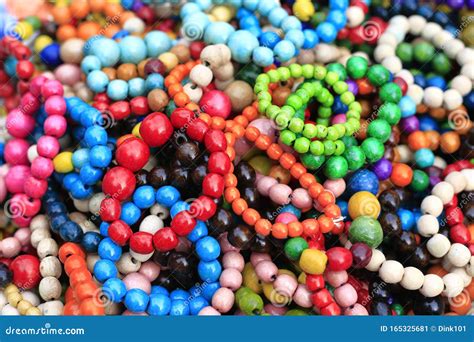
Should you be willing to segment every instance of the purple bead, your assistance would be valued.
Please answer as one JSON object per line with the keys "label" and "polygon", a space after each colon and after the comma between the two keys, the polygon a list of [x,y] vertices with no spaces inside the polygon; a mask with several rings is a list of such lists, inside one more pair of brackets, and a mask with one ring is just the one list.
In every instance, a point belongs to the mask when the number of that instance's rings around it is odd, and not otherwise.
{"label": "purple bead", "polygon": [[401,126],[402,132],[406,132],[408,134],[413,132],[419,130],[419,122],[418,118],[415,115],[401,119]]}
{"label": "purple bead", "polygon": [[434,176],[430,176],[429,179],[431,187],[432,187],[439,183],[440,181],[441,183],[441,179],[438,177]]}
{"label": "purple bead", "polygon": [[354,94],[355,95],[357,95],[358,91],[358,87],[356,82],[354,80],[350,79],[349,79],[345,81],[348,85],[348,90]]}
{"label": "purple bead", "polygon": [[142,1],[135,1],[132,6],[132,10],[135,12],[142,8],[144,4],[143,3]]}
{"label": "purple bead", "polygon": [[392,172],[392,163],[388,160],[385,158],[381,159],[371,166],[372,171],[374,172],[379,180],[384,180],[389,178]]}
{"label": "purple bead", "polygon": [[474,0],[466,0],[467,7],[471,10],[474,9]]}
{"label": "purple bead", "polygon": [[447,0],[447,5],[453,9],[458,10],[460,10],[464,5],[464,0]]}

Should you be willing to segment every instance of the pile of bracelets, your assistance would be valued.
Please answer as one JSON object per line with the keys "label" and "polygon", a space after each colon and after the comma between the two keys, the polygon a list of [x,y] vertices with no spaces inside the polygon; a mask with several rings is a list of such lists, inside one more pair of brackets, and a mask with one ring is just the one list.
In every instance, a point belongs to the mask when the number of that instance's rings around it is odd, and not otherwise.
{"label": "pile of bracelets", "polygon": [[437,6],[405,0],[390,2],[377,0],[212,1],[71,0],[33,4],[28,10],[12,3],[0,9],[0,206],[0,315],[140,315],[145,316],[296,315],[472,315],[474,299],[474,92],[474,54],[472,1],[451,0]]}

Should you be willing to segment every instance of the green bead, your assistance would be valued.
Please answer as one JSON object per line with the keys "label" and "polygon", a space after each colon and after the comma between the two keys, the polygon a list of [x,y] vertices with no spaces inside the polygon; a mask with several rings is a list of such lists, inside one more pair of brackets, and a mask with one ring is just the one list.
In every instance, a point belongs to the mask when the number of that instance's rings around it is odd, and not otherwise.
{"label": "green bead", "polygon": [[294,117],[294,116],[296,112],[294,108],[288,105],[285,105],[281,107],[281,112],[286,113],[288,116],[290,118]]}
{"label": "green bead", "polygon": [[430,64],[434,67],[433,68],[436,73],[444,76],[450,72],[452,68],[450,60],[444,53],[437,53],[433,58]]}
{"label": "green bead", "polygon": [[426,190],[428,188],[429,184],[429,177],[426,172],[425,172],[421,170],[414,170],[413,175],[412,182],[411,180],[410,188],[414,190],[416,192],[422,192]]}
{"label": "green bead", "polygon": [[297,95],[302,99],[303,103],[308,103],[310,101],[311,97],[310,93],[304,89],[299,89],[294,93]]}
{"label": "green bead", "polygon": [[330,179],[339,179],[345,177],[347,173],[348,169],[348,163],[344,157],[340,156],[331,156],[327,161],[325,165],[324,172],[325,176],[329,178]]}
{"label": "green bead", "polygon": [[250,85],[252,87],[254,86],[257,78],[261,73],[262,75],[263,70],[262,68],[253,63],[248,63],[247,65],[243,66],[235,76],[236,80],[240,80],[244,81]]}
{"label": "green bead", "polygon": [[357,139],[353,136],[351,135],[347,136],[347,135],[341,138],[341,139],[345,146],[348,148],[352,146],[357,146],[358,144]]}
{"label": "green bead", "polygon": [[302,154],[303,153],[305,153],[309,151],[310,144],[310,140],[305,137],[300,137],[295,140],[294,147],[295,151]]}
{"label": "green bead", "polygon": [[387,83],[382,86],[379,92],[379,96],[380,98],[383,102],[387,102],[398,103],[402,97],[402,92],[400,88],[396,83],[390,82],[391,83]]}
{"label": "green bead", "polygon": [[317,126],[316,124],[317,134],[318,135],[316,135],[318,139],[322,139],[326,138],[327,134],[327,127],[318,124]]}
{"label": "green bead", "polygon": [[268,90],[268,84],[260,83],[256,83],[254,87],[254,91],[256,94],[260,94],[262,92],[267,92]]}
{"label": "green bead", "polygon": [[324,153],[324,145],[321,141],[317,140],[310,142],[310,152],[315,155],[317,156],[325,154]]}
{"label": "green bead", "polygon": [[360,118],[360,112],[353,110],[348,110],[346,114],[346,118],[349,119],[354,119],[359,120]]}
{"label": "green bead", "polygon": [[266,112],[266,108],[271,105],[271,102],[269,101],[263,100],[258,102],[258,109],[260,113],[264,113]]}
{"label": "green bead", "polygon": [[345,105],[349,105],[353,102],[355,101],[355,97],[353,93],[349,91],[345,91],[340,97],[341,102],[345,104]]}
{"label": "green bead", "polygon": [[284,67],[279,67],[277,70],[280,76],[280,80],[282,81],[286,81],[291,77],[291,73],[289,69],[290,68]]}
{"label": "green bead", "polygon": [[348,104],[349,110],[354,111],[360,113],[362,112],[362,107],[360,103],[360,102],[355,101],[353,102],[349,105]]}
{"label": "green bead", "polygon": [[297,110],[303,106],[303,100],[297,95],[295,94],[291,94],[287,99],[286,104],[287,104]]}
{"label": "green bead", "polygon": [[324,153],[326,156],[330,156],[334,154],[336,148],[334,142],[330,140],[326,140],[323,142],[324,148]]}
{"label": "green bead", "polygon": [[274,119],[277,126],[280,130],[283,129],[287,128],[290,120],[290,118],[284,113],[279,112],[281,113],[277,115],[275,119]]}
{"label": "green bead", "polygon": [[288,128],[295,133],[301,133],[304,127],[304,121],[298,118],[292,118],[290,122]]}
{"label": "green bead", "polygon": [[308,314],[304,311],[300,309],[290,309],[283,315],[288,316],[307,316]]}
{"label": "green bead", "polygon": [[265,85],[268,85],[270,83],[270,79],[268,75],[263,73],[256,78],[256,84],[261,83]]}
{"label": "green bead", "polygon": [[380,86],[388,82],[390,78],[390,72],[384,66],[380,65],[374,65],[369,68],[367,75],[368,78],[370,83],[375,86]]}
{"label": "green bead", "polygon": [[265,111],[265,115],[269,118],[274,119],[281,113],[281,111],[279,107],[275,105],[271,105],[267,107]]}
{"label": "green bead", "polygon": [[423,42],[416,43],[414,47],[414,58],[418,63],[423,64],[424,64],[430,61],[435,53],[436,52],[434,46],[429,43],[425,42],[421,41]]}
{"label": "green bead", "polygon": [[316,130],[316,126],[313,124],[309,123],[305,125],[302,133],[303,135],[304,136],[309,139],[312,139],[317,136],[316,135],[317,131]]}
{"label": "green bead", "polygon": [[350,77],[354,79],[358,79],[362,78],[366,75],[368,68],[368,62],[365,58],[358,56],[352,56],[354,57],[350,57],[347,61],[347,72]]}
{"label": "green bead", "polygon": [[343,142],[341,140],[337,140],[336,142],[335,140],[335,150],[334,155],[338,156],[343,154],[345,150],[345,146]]}
{"label": "green bead", "polygon": [[313,82],[312,84],[314,88],[314,93],[313,97],[317,97],[323,90],[324,88],[321,82],[319,81],[315,81],[317,82]]}
{"label": "green bead", "polygon": [[325,78],[325,82],[330,85],[332,86],[334,84],[338,81],[340,80],[338,73],[337,73],[333,71],[328,71]]}
{"label": "green bead", "polygon": [[318,116],[321,118],[330,118],[332,114],[332,110],[331,107],[322,106],[318,108]]}
{"label": "green bead", "polygon": [[302,69],[301,65],[297,64],[291,64],[289,67],[290,72],[292,77],[294,78],[298,78],[302,76]]}
{"label": "green bead", "polygon": [[41,23],[40,19],[36,16],[29,16],[25,18],[25,22],[26,21],[31,24],[34,30],[39,30],[41,27]]}
{"label": "green bead", "polygon": [[368,162],[373,163],[379,160],[383,157],[384,151],[384,147],[382,142],[375,138],[367,138],[362,142],[361,146],[362,150],[366,157],[368,161]]}
{"label": "green bead", "polygon": [[267,91],[262,91],[258,93],[257,98],[259,101],[264,100],[268,101],[272,101],[272,97],[270,93]]}
{"label": "green bead", "polygon": [[366,156],[362,150],[359,146],[353,145],[349,147],[348,148],[346,144],[346,149],[343,155],[343,157],[347,160],[348,164],[348,167],[350,171],[354,171],[359,169],[364,166],[366,160]]}
{"label": "green bead", "polygon": [[391,304],[391,308],[394,312],[395,310],[396,315],[399,316],[404,315],[404,309],[402,305],[400,304],[393,304],[392,306]]}
{"label": "green bead", "polygon": [[382,142],[384,143],[390,138],[391,132],[391,127],[389,123],[385,120],[383,119],[376,119],[369,123],[367,131],[368,136],[376,138]]}
{"label": "green bead", "polygon": [[239,300],[238,305],[240,310],[247,315],[258,315],[262,312],[264,304],[264,303],[262,299],[258,294],[251,292],[252,293],[247,293]]}
{"label": "green bead", "polygon": [[362,242],[373,248],[375,248],[379,246],[383,239],[383,231],[379,222],[375,219],[371,217],[367,216],[360,216],[353,220],[349,228],[349,238],[352,243],[358,242]]}
{"label": "green bead", "polygon": [[325,127],[328,127],[330,122],[329,118],[318,118],[316,121],[316,123]]}
{"label": "green bead", "polygon": [[304,82],[300,87],[300,89],[304,89],[309,95],[311,97],[313,97],[315,94],[316,86],[314,82]]}
{"label": "green bead", "polygon": [[310,64],[306,64],[302,66],[302,74],[305,79],[308,79],[313,78],[314,70],[314,66]]}
{"label": "green bead", "polygon": [[341,63],[332,63],[327,66],[327,70],[332,72],[336,72],[338,74],[339,80],[344,80],[347,78],[347,74],[346,69]]}
{"label": "green bead", "polygon": [[312,150],[311,153],[307,153],[300,156],[301,160],[301,161],[306,168],[310,170],[315,170],[322,166],[325,161],[325,157],[322,155],[318,155],[312,154]]}
{"label": "green bead", "polygon": [[280,81],[280,76],[278,71],[274,69],[269,71],[267,73],[270,79],[271,84],[272,83],[275,83]]}
{"label": "green bead", "polygon": [[303,120],[305,119],[305,112],[306,106],[301,107],[299,110],[297,110],[294,117]]}
{"label": "green bead", "polygon": [[253,292],[250,288],[243,286],[238,289],[235,294],[235,299],[237,304],[238,306],[238,304],[242,298],[249,294],[252,294]]}
{"label": "green bead", "polygon": [[347,91],[348,90],[348,86],[346,82],[342,81],[337,81],[333,86],[334,91],[339,95]]}
{"label": "green bead", "polygon": [[342,138],[346,133],[346,129],[344,125],[342,124],[336,124],[332,126],[337,130],[337,132],[338,138]]}
{"label": "green bead", "polygon": [[304,239],[300,237],[295,237],[290,239],[285,243],[284,248],[285,255],[291,260],[294,261],[298,261],[302,253],[305,249],[309,248],[309,246],[305,239]]}
{"label": "green bead", "polygon": [[328,128],[327,139],[334,141],[338,139],[338,136],[337,131],[334,127],[330,127]]}
{"label": "green bead", "polygon": [[388,102],[381,105],[378,111],[378,117],[387,121],[391,126],[398,124],[401,118],[401,111],[399,107],[394,103],[393,103]]}
{"label": "green bead", "polygon": [[292,146],[293,142],[295,141],[296,137],[295,133],[294,133],[289,130],[285,130],[281,132],[280,137],[281,141],[286,145],[288,146]]}
{"label": "green bead", "polygon": [[318,102],[323,103],[327,101],[330,97],[331,96],[332,96],[328,90],[324,88],[317,96],[317,98]]}
{"label": "green bead", "polygon": [[319,79],[317,80],[322,80],[326,77],[327,71],[327,69],[325,67],[321,66],[315,66],[314,71],[314,78]]}
{"label": "green bead", "polygon": [[403,63],[409,63],[412,61],[413,57],[413,48],[411,44],[409,43],[403,42],[397,46],[396,50],[396,54],[400,59]]}

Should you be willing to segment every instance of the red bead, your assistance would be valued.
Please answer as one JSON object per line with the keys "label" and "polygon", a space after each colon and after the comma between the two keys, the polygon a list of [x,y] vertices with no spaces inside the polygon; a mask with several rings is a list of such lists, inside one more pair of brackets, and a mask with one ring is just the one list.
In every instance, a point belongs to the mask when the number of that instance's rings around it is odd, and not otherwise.
{"label": "red bead", "polygon": [[222,91],[218,90],[211,90],[203,95],[199,103],[201,110],[211,116],[218,116],[227,119],[231,112],[231,101],[228,95]]}
{"label": "red bead", "polygon": [[10,265],[10,268],[13,274],[13,283],[20,288],[27,290],[34,288],[38,285],[41,279],[40,271],[39,267],[40,263],[38,258],[32,255],[21,255],[16,257]]}
{"label": "red bead", "polygon": [[146,97],[142,96],[138,96],[130,100],[130,106],[131,112],[135,115],[139,115],[139,116],[147,114],[150,110],[148,105],[148,101]]}
{"label": "red bead", "polygon": [[94,96],[94,102],[102,102],[108,104],[111,102],[109,97],[108,97],[106,93],[99,93]]}
{"label": "red bead", "polygon": [[348,29],[344,27],[345,28],[342,28],[339,32],[337,36],[337,40],[342,40],[347,39],[347,38],[349,34],[349,29]]}
{"label": "red bead", "polygon": [[[367,289],[361,288],[358,290],[357,291],[356,289],[358,298],[357,297],[357,302],[367,308],[370,305],[371,299],[372,298]],[[381,286],[380,284],[379,286]]]}
{"label": "red bead", "polygon": [[133,233],[131,229],[128,224],[121,220],[117,220],[110,224],[110,225],[108,229],[108,234],[111,239],[116,243],[121,246],[124,246],[128,241],[132,235]]}
{"label": "red bead", "polygon": [[107,195],[120,201],[122,201],[126,199],[132,195],[135,189],[136,182],[134,174],[129,170],[120,166],[118,166],[108,170],[103,179],[102,186],[103,192]]}
{"label": "red bead", "polygon": [[208,164],[208,171],[213,173],[217,173],[221,175],[225,175],[230,172],[229,171],[231,166],[231,162],[229,157],[226,153],[222,152],[214,152],[210,154]]}
{"label": "red bead", "polygon": [[156,112],[147,116],[142,122],[140,128],[140,134],[144,141],[151,147],[158,147],[164,145],[170,138],[173,132],[173,128],[170,121],[166,115],[160,112]]}
{"label": "red bead", "polygon": [[350,275],[349,275],[347,283],[353,286],[356,291],[360,290],[362,288],[363,284],[357,280],[357,279]]}
{"label": "red bead", "polygon": [[325,284],[324,277],[321,275],[313,275],[307,274],[306,279],[306,285],[308,289],[308,290],[313,292],[320,289],[324,288]]}
{"label": "red bead", "polygon": [[210,151],[211,153],[219,151],[224,152],[227,147],[227,143],[224,132],[217,130],[211,129],[206,132],[206,133],[204,137],[204,142],[206,149]]}
{"label": "red bead", "polygon": [[458,166],[460,170],[473,168],[474,166],[473,162],[472,164],[469,160],[459,160],[454,164]]}
{"label": "red bead", "polygon": [[26,60],[30,58],[31,56],[31,51],[28,47],[23,44],[20,43],[13,48],[13,53],[16,59],[19,60]]}
{"label": "red bead", "polygon": [[179,129],[186,127],[194,120],[195,120],[195,114],[190,110],[186,108],[176,108],[172,113],[170,117],[171,124],[172,124],[174,128]]}
{"label": "red bead", "polygon": [[451,200],[446,204],[445,205],[444,204],[445,208],[456,207],[458,206],[458,198],[457,196],[453,196]]}
{"label": "red bead", "polygon": [[320,310],[321,315],[326,316],[336,316],[341,315],[341,308],[334,302],[325,307]]}
{"label": "red bead", "polygon": [[352,44],[359,45],[364,43],[365,42],[362,25],[358,27],[350,28],[349,30],[348,37]]}
{"label": "red bead", "polygon": [[311,295],[311,299],[314,306],[318,308],[322,308],[328,305],[333,302],[333,301],[332,297],[329,291],[325,288],[324,288]]}
{"label": "red bead", "polygon": [[203,194],[214,198],[218,198],[222,196],[224,191],[224,177],[216,173],[208,173],[204,178],[202,183],[203,193]]}
{"label": "red bead", "polygon": [[442,177],[444,178],[449,174],[452,172],[456,171],[460,171],[460,168],[458,164],[456,163],[448,165],[445,169],[444,169],[442,173]]}
{"label": "red bead", "polygon": [[171,222],[171,228],[176,234],[180,236],[184,236],[188,234],[193,230],[196,225],[196,221],[193,216],[190,212],[185,210],[186,211],[182,211],[175,215]]}
{"label": "red bead", "polygon": [[143,254],[147,254],[152,253],[154,249],[153,244],[153,235],[147,232],[136,232],[131,236],[130,241],[130,249],[137,253]]}
{"label": "red bead", "polygon": [[206,133],[209,129],[209,127],[204,121],[200,119],[196,119],[189,123],[186,130],[186,134],[192,139],[199,142],[202,142]]}
{"label": "red bead", "polygon": [[474,244],[469,244],[468,247],[469,251],[470,251],[472,257],[474,254]]}
{"label": "red bead", "polygon": [[191,203],[189,211],[194,215],[198,220],[205,221],[211,218],[215,214],[216,210],[216,204],[210,197],[206,196],[201,196]]}
{"label": "red bead", "polygon": [[106,198],[101,202],[99,214],[100,213],[101,220],[107,222],[111,222],[119,219],[120,218],[121,210],[120,202],[116,199],[112,198]]}
{"label": "red bead", "polygon": [[400,77],[395,77],[393,80],[393,82],[399,86],[402,92],[402,95],[406,95],[407,89],[408,89],[408,85],[404,79]]}
{"label": "red bead", "polygon": [[[447,222],[449,226],[453,226],[457,224],[462,223],[464,219],[464,216],[462,211],[458,206],[447,207],[445,213]],[[458,196],[454,196],[452,197],[456,197]]]}
{"label": "red bead", "polygon": [[117,148],[116,155],[116,159],[118,164],[129,169],[130,171],[135,172],[141,169],[145,166],[149,159],[150,155],[150,150],[143,140],[136,138],[132,138],[125,141]]}
{"label": "red bead", "polygon": [[350,251],[345,248],[341,247],[334,247],[327,250],[326,254],[328,258],[328,266],[330,270],[335,271],[343,271],[348,269],[352,264],[353,259]]}
{"label": "red bead", "polygon": [[0,97],[5,98],[10,97],[14,94],[15,90],[13,86],[10,82],[6,83],[1,84],[0,89]]}
{"label": "red bead", "polygon": [[28,60],[21,60],[17,63],[16,68],[16,72],[19,78],[26,80],[30,78],[33,75],[34,71],[34,67],[33,63]]}
{"label": "red bead", "polygon": [[451,228],[449,232],[449,235],[453,243],[468,244],[471,239],[471,234],[464,224],[460,223],[453,226]]}
{"label": "red bead", "polygon": [[156,250],[162,252],[166,252],[172,250],[177,247],[179,241],[177,236],[173,230],[168,227],[166,227],[159,230],[154,234],[153,239],[153,244]]}
{"label": "red bead", "polygon": [[126,101],[119,101],[114,103],[109,106],[109,110],[113,119],[117,120],[121,120],[127,118],[131,113],[130,106],[128,102]]}
{"label": "red bead", "polygon": [[200,55],[205,46],[206,46],[204,42],[200,41],[193,41],[195,42],[191,42],[189,46],[191,56],[194,60],[198,60],[200,57]]}
{"label": "red bead", "polygon": [[96,102],[91,105],[102,113],[102,117],[106,123],[107,122],[112,121],[110,112],[109,111],[109,106],[107,103],[103,102]]}

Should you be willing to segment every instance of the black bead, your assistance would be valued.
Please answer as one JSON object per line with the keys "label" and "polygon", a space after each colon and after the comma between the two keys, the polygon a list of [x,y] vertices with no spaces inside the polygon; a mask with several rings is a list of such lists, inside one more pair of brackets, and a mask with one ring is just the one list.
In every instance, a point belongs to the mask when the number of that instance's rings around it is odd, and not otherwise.
{"label": "black bead", "polygon": [[441,296],[431,297],[432,298],[425,297],[420,294],[416,298],[413,305],[413,310],[416,315],[441,315],[444,313],[445,305],[443,298]]}
{"label": "black bead", "polygon": [[253,186],[256,178],[256,173],[254,169],[246,162],[241,161],[235,168],[234,173],[237,178],[238,182],[238,187],[243,189],[244,187],[249,186]]}
{"label": "black bead", "polygon": [[233,246],[242,250],[246,250],[249,249],[252,243],[254,233],[252,231],[248,226],[244,225],[238,225],[238,226],[230,230],[227,237],[230,244]]}
{"label": "black bead", "polygon": [[409,265],[423,270],[424,269],[430,264],[430,254],[425,246],[417,246],[414,251],[410,256],[408,260],[407,259],[407,264]]}
{"label": "black bead", "polygon": [[384,237],[389,239],[393,237],[400,236],[402,233],[402,227],[400,219],[396,213],[388,212],[386,212],[381,215],[379,219],[382,229],[384,233]]}
{"label": "black bead", "polygon": [[254,239],[250,248],[252,252],[263,253],[269,253],[271,249],[272,245],[268,238],[259,234],[257,234]]}
{"label": "black bead", "polygon": [[414,252],[417,246],[415,236],[415,234],[409,231],[403,231],[400,236],[396,237],[393,239],[395,248],[395,250],[398,254],[402,256],[402,258],[407,256]]}
{"label": "black bead", "polygon": [[4,287],[7,285],[12,282],[12,277],[13,277],[12,273],[8,267],[5,264],[1,263],[0,264],[0,287]]}
{"label": "black bead", "polygon": [[157,166],[148,172],[147,177],[147,183],[152,186],[156,189],[160,188],[160,187],[168,184],[169,180],[169,173],[167,169],[161,166]]}
{"label": "black bead", "polygon": [[142,169],[143,170],[140,170],[135,173],[136,180],[136,184],[137,188],[139,186],[146,185],[147,183],[147,177],[148,173],[147,171]]}
{"label": "black bead", "polygon": [[242,190],[241,195],[242,197],[247,203],[250,208],[258,209],[259,208],[260,200],[260,195],[258,191],[255,187],[247,187]]}
{"label": "black bead", "polygon": [[195,164],[200,154],[200,150],[197,144],[192,142],[186,142],[179,146],[176,151],[176,157],[182,165],[190,167],[191,165]]}
{"label": "black bead", "polygon": [[215,214],[212,218],[208,220],[208,225],[209,231],[212,235],[217,236],[227,231],[231,230],[235,225],[234,219],[232,213],[227,210],[222,208],[218,208]]}
{"label": "black bead", "polygon": [[386,212],[392,212],[396,211],[399,207],[400,203],[400,197],[399,197],[397,192],[389,189],[390,190],[386,190],[381,193],[378,199],[381,205],[382,210]]}
{"label": "black bead", "polygon": [[391,316],[392,314],[389,304],[379,301],[373,299],[371,302],[370,307],[370,312],[372,315],[387,316]]}

